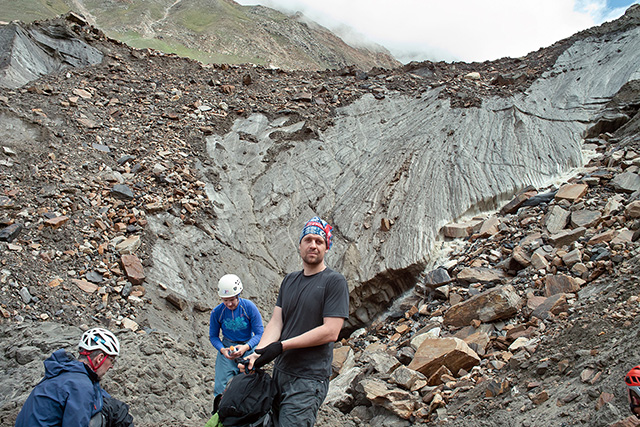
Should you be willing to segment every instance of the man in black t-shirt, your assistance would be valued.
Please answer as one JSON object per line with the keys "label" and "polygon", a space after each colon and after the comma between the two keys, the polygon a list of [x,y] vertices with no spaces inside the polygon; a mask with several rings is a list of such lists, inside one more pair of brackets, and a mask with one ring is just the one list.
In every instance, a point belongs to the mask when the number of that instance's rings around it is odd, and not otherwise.
{"label": "man in black t-shirt", "polygon": [[323,258],[331,246],[331,226],[317,216],[305,223],[299,239],[299,250],[303,265],[303,270],[288,274],[282,282],[274,311],[254,354],[247,357],[250,369],[261,367],[276,359],[273,377],[277,390],[273,408],[275,426],[313,426],[320,406],[327,394],[331,370],[333,347],[349,311],[349,296],[347,282],[343,275],[326,267]]}

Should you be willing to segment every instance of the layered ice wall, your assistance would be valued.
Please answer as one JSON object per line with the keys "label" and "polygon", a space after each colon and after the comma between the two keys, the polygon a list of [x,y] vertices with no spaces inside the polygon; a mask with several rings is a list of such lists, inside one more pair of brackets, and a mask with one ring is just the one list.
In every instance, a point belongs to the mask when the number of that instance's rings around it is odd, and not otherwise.
{"label": "layered ice wall", "polygon": [[[419,273],[429,264],[431,252],[442,225],[475,210],[493,207],[526,185],[539,185],[583,163],[581,151],[583,133],[608,101],[627,81],[640,78],[640,28],[578,41],[561,55],[553,68],[534,83],[526,93],[508,98],[483,99],[481,108],[452,108],[448,100],[438,98],[440,88],[432,88],[417,98],[391,93],[381,101],[369,95],[339,110],[332,126],[310,141],[283,141],[270,138],[271,133],[295,132],[304,126],[303,122],[292,123],[285,117],[271,121],[260,114],[236,121],[230,133],[208,137],[207,148],[213,166],[219,171],[219,181],[208,186],[208,195],[215,203],[217,217],[215,236],[218,242],[216,271],[240,271],[255,288],[247,294],[270,308],[283,274],[301,267],[297,249],[299,231],[306,220],[317,214],[329,220],[334,227],[334,245],[327,258],[328,265],[346,275],[351,288],[352,324],[369,321],[380,307],[414,284]],[[170,259],[177,257],[163,255],[173,243],[160,241],[153,252]],[[184,269],[175,264],[170,270],[154,269],[157,276]],[[198,287],[197,280],[175,279],[184,286]],[[206,289],[191,288],[188,293],[206,297]],[[391,228],[384,232],[380,225],[382,220],[390,220]],[[183,246],[195,247],[193,235]],[[211,239],[201,232],[202,245]]]}

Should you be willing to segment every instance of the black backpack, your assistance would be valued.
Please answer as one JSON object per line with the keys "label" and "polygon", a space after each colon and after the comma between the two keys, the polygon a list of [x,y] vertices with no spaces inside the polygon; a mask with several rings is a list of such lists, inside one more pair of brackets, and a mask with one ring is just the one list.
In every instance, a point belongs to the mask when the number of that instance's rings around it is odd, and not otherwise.
{"label": "black backpack", "polygon": [[256,370],[251,373],[235,375],[228,384],[220,400],[217,411],[220,420],[225,427],[248,427],[269,425],[271,407],[275,394],[275,386],[269,374],[261,370]]}

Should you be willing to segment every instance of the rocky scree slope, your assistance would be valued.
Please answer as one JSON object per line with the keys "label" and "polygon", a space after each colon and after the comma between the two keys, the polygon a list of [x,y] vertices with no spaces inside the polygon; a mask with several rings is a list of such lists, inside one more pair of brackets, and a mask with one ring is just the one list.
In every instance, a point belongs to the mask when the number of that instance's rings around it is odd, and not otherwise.
{"label": "rocky scree slope", "polygon": [[[629,418],[624,375],[640,358],[634,339],[638,336],[640,235],[640,113],[640,83],[635,81],[625,86],[609,104],[602,120],[589,130],[596,136],[587,140],[588,147],[598,153],[582,171],[555,185],[539,189],[527,188],[495,213],[444,226],[443,233],[457,239],[450,254],[394,310],[365,329],[354,332],[334,353],[335,374],[327,403],[351,415],[354,425],[483,425],[546,426],[569,425],[639,425],[635,417]],[[610,125],[615,116],[625,125]],[[598,133],[602,126],[607,126],[612,132]]]}
{"label": "rocky scree slope", "polygon": [[[437,96],[454,108],[478,106],[484,94],[495,96],[523,93],[574,41],[597,34],[598,29],[532,54],[524,59],[481,64],[412,64],[404,70],[363,72],[353,68],[324,73],[286,72],[252,67],[210,66],[153,51],[138,51],[117,43],[75,17],[38,25],[53,25],[103,51],[106,60],[90,68],[61,70],[18,89],[2,89],[3,179],[4,244],[1,295],[4,369],[16,378],[32,378],[31,382],[4,381],[1,419],[10,421],[41,372],[41,360],[58,346],[72,347],[79,331],[64,325],[91,325],[99,323],[118,331],[128,351],[106,387],[129,402],[140,424],[201,424],[208,414],[207,390],[211,389],[213,358],[206,338],[207,312],[216,298],[170,292],[164,283],[142,277],[156,268],[151,252],[157,242],[200,229],[218,245],[185,259],[197,271],[206,263],[219,264],[217,273],[225,270],[227,244],[217,235],[217,213],[204,187],[220,180],[205,149],[205,137],[230,131],[237,118],[248,118],[254,111],[295,124],[304,118],[305,126],[295,131],[273,134],[286,144],[300,144],[331,126],[337,107],[348,105],[368,93],[380,102],[398,92],[415,96],[434,86],[441,88]],[[384,399],[372,398],[371,404],[339,403],[347,415],[325,406],[320,423],[365,423],[378,413],[395,422],[408,423],[384,408]],[[611,131],[629,118],[621,116],[599,121],[596,136]],[[264,312],[271,306],[275,291],[268,295],[253,294]],[[447,417],[435,407],[431,414],[411,413],[409,418]],[[443,394],[455,417],[456,395]],[[480,69],[481,81],[464,76]],[[493,402],[503,404],[511,399],[500,394]],[[623,107],[633,112],[633,102],[626,100]],[[471,286],[469,295],[483,286]],[[352,342],[356,349],[364,346],[359,341]]]}

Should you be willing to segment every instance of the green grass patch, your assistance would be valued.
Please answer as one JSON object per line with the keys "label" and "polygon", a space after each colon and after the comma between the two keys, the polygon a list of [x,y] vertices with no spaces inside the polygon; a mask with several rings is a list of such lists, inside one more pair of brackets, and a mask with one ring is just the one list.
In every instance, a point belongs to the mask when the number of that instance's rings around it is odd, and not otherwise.
{"label": "green grass patch", "polygon": [[[103,29],[109,29],[115,27],[130,27],[139,24],[142,20],[155,21],[161,19],[164,15],[164,5],[158,3],[153,1],[137,0],[129,2],[109,2],[94,0],[85,0],[85,6],[96,18],[98,26]],[[166,2],[168,6],[172,3]]]}
{"label": "green grass patch", "polygon": [[137,33],[131,32],[127,32],[126,34],[116,33],[109,34],[109,36],[119,40],[130,46],[140,49],[151,48],[162,52],[175,54],[179,56],[193,59],[206,64],[222,63],[235,64],[249,63],[261,65],[265,65],[266,61],[264,59],[249,57],[211,53],[189,48],[179,43],[168,40],[144,38]]}
{"label": "green grass patch", "polygon": [[0,20],[8,22],[18,20],[26,23],[38,20],[42,20],[52,18],[70,11],[70,9],[63,0],[0,0]]}

